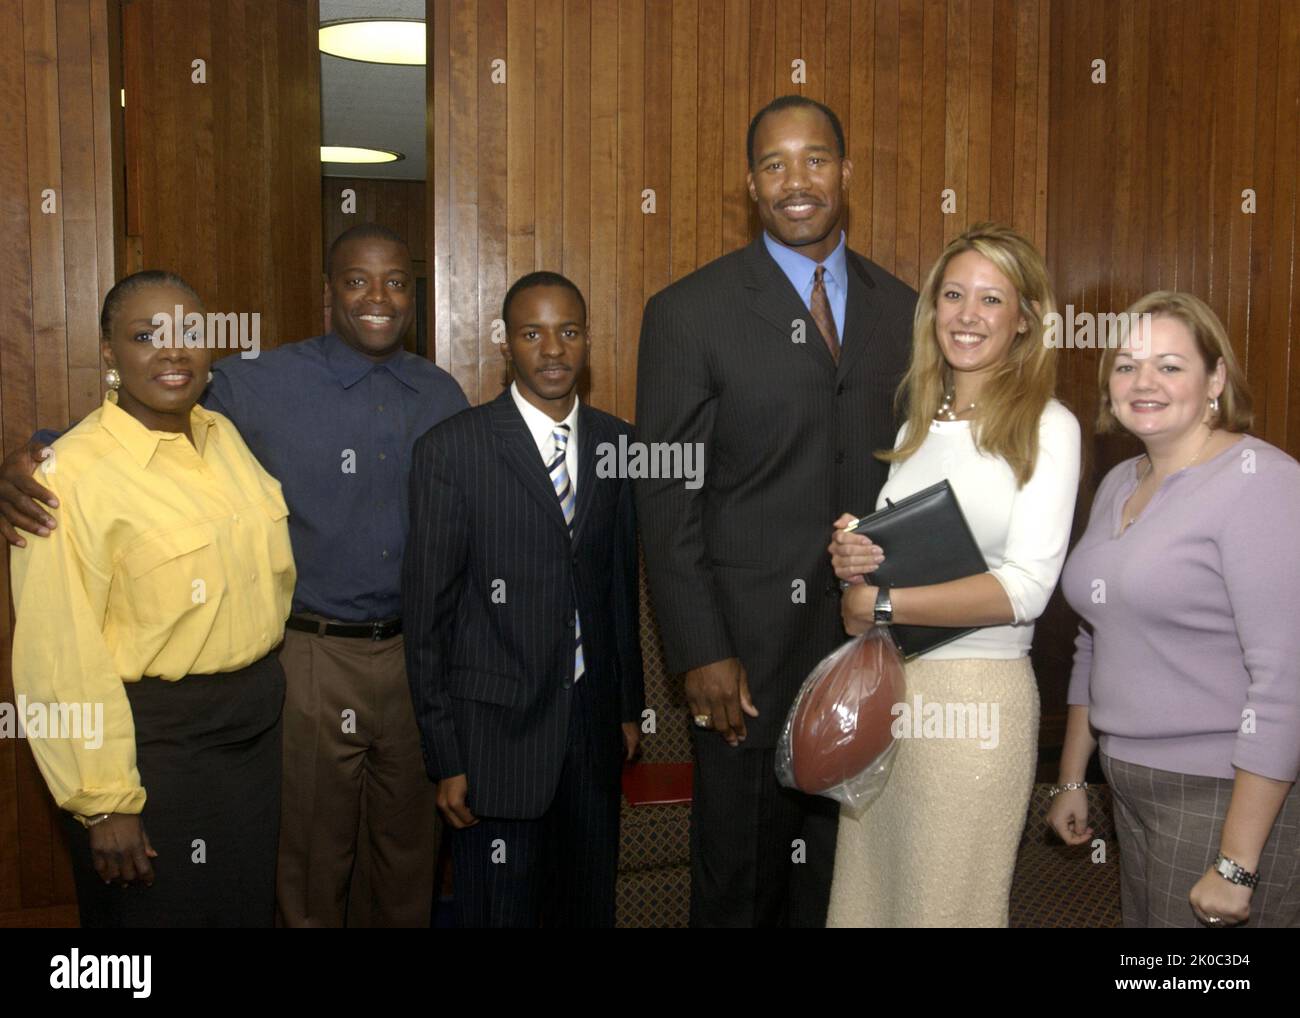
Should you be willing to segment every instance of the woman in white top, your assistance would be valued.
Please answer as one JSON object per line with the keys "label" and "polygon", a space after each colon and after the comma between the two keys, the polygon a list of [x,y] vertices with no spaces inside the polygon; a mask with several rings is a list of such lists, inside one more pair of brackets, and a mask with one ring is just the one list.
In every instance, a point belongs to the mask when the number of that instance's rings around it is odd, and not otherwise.
{"label": "woman in white top", "polygon": [[1053,398],[1056,350],[1045,341],[1044,319],[1055,310],[1051,284],[1041,257],[1031,244],[1008,228],[982,223],[949,244],[925,281],[915,314],[912,362],[898,394],[909,410],[892,452],[880,455],[893,463],[877,506],[948,479],[988,565],[988,572],[947,583],[880,591],[869,580],[884,554],[864,536],[835,531],[830,548],[837,576],[848,583],[841,606],[847,632],[857,635],[888,616],[894,624],[983,628],[914,659],[906,665],[907,699],[895,707],[898,748],[891,777],[880,797],[859,817],[842,811],[828,926],[1007,926],[1011,878],[1035,773],[1039,696],[1028,654],[1035,625],[1056,584],[1066,554],[1080,469],[1080,431],[1074,416]]}

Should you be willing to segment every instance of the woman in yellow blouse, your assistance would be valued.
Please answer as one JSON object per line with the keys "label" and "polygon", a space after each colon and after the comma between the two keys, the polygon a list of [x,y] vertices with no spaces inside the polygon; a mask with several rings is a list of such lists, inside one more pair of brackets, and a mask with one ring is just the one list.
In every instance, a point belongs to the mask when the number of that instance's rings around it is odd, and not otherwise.
{"label": "woman in yellow blouse", "polygon": [[[157,333],[156,315],[204,314],[195,292],[179,276],[150,271],[124,278],[107,295],[100,320],[109,392],[103,404],[57,441],[40,470],[63,509],[62,524],[47,538],[11,552],[16,621],[13,654],[14,692],[65,721],[30,740],[37,763],[69,826],[83,926],[267,926],[273,922],[284,676],[272,650],[281,640],[296,577],[280,484],[263,470],[227,418],[196,406],[209,378],[210,355],[176,317],[172,334]],[[93,733],[66,722],[91,718]]]}

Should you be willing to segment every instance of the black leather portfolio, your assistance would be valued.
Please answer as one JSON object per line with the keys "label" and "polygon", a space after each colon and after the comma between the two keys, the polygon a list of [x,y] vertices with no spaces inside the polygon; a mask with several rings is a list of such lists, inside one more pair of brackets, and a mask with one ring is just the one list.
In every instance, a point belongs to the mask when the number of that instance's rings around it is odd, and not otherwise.
{"label": "black leather portfolio", "polygon": [[[897,502],[886,500],[886,507],[860,519],[851,532],[864,534],[884,550],[885,559],[877,570],[867,576],[867,582],[874,586],[905,588],[946,582],[985,572],[988,568],[948,481],[944,480]],[[890,624],[889,630],[901,654],[908,660],[974,631],[975,627],[940,627]]]}

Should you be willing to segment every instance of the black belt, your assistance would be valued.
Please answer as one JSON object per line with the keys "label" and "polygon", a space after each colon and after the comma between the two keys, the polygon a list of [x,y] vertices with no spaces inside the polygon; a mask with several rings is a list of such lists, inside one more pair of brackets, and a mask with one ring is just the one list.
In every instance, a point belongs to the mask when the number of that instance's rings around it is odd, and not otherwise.
{"label": "black belt", "polygon": [[380,621],[357,623],[337,623],[291,615],[285,623],[287,628],[319,635],[352,638],[362,638],[377,641],[388,639],[400,634],[402,630],[402,621],[400,617]]}

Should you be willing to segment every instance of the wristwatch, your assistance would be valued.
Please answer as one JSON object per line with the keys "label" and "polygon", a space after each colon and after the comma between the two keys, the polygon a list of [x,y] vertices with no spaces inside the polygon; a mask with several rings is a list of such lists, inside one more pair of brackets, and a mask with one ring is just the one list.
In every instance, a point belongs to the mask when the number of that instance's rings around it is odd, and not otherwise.
{"label": "wristwatch", "polygon": [[878,625],[888,625],[892,622],[893,612],[892,602],[889,587],[879,587],[875,601],[873,621]]}
{"label": "wristwatch", "polygon": [[1259,874],[1250,872],[1233,860],[1226,857],[1219,853],[1213,865],[1216,872],[1225,879],[1232,883],[1253,889],[1257,886],[1259,879]]}

